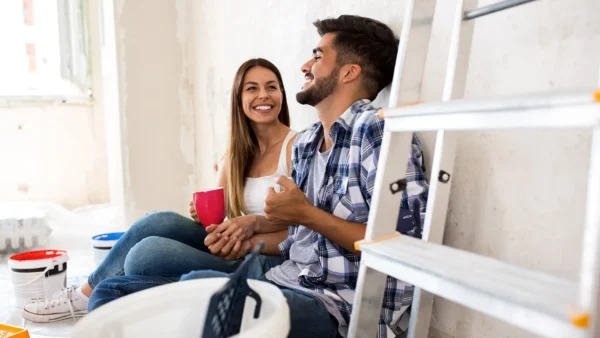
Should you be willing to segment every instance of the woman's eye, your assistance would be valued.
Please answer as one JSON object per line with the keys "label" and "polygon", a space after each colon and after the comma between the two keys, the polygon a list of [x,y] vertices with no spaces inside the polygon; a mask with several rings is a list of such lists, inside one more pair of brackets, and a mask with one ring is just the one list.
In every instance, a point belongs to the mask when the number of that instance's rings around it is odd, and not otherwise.
{"label": "woman's eye", "polygon": [[320,56],[314,56],[313,59],[314,57],[315,61],[317,61],[323,57]]}
{"label": "woman's eye", "polygon": [[248,87],[247,90],[250,91],[254,90],[257,88],[255,87]]}
{"label": "woman's eye", "polygon": [[275,86],[269,86],[269,89],[272,90],[277,90],[277,87]]}

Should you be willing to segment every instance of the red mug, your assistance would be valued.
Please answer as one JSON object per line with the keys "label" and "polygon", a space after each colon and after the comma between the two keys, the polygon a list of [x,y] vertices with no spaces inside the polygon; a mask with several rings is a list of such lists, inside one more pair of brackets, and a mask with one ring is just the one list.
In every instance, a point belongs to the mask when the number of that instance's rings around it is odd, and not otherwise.
{"label": "red mug", "polygon": [[216,189],[193,193],[193,202],[200,222],[205,228],[213,224],[221,224],[225,217],[225,200],[223,188],[218,188]]}

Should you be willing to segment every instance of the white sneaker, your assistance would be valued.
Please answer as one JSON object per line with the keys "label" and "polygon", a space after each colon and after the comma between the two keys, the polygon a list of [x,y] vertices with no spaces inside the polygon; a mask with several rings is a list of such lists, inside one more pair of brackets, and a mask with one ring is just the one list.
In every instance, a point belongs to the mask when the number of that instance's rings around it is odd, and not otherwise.
{"label": "white sneaker", "polygon": [[88,301],[81,298],[77,293],[76,287],[70,287],[57,292],[50,299],[33,301],[25,306],[22,312],[23,318],[35,322],[52,322],[72,318],[81,317],[87,314]]}

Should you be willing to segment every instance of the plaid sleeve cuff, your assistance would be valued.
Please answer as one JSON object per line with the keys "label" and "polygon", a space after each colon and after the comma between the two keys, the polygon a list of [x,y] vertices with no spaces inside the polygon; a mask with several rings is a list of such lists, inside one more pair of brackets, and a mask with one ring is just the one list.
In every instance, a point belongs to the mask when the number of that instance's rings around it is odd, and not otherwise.
{"label": "plaid sleeve cuff", "polygon": [[288,236],[283,242],[281,242],[278,246],[278,248],[284,260],[288,260],[289,258],[289,253],[291,246],[294,242],[293,236],[289,235]]}

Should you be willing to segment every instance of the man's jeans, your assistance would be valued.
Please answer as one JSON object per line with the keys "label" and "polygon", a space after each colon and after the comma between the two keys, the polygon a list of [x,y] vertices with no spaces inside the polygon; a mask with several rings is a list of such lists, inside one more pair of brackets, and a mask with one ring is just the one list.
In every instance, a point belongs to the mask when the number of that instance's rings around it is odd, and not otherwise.
{"label": "man's jeans", "polygon": [[[172,277],[178,277],[193,270],[208,269],[216,269],[220,271],[233,272],[240,262],[226,262],[211,254],[204,244],[204,240],[207,235],[205,228],[201,225],[188,218],[173,212],[153,212],[135,222],[128,231],[124,234],[110,251],[99,267],[88,278],[89,285],[93,289],[101,282],[110,277],[124,275],[154,275]],[[177,248],[177,253],[171,250]]]}
{"label": "man's jeans", "polygon": [[[154,267],[145,269],[144,272],[152,272],[147,269],[151,269],[162,273],[157,276],[153,276],[147,273],[143,276],[120,276],[109,278],[97,285],[89,301],[88,310],[91,311],[111,301],[135,292],[174,282],[202,278],[227,277],[240,262],[226,262],[217,258],[218,262],[213,260],[214,256],[208,253],[197,250],[195,254],[184,245],[170,246],[170,252],[163,252],[165,239],[156,238],[146,241],[156,249],[166,255],[162,261],[146,261]],[[291,329],[289,337],[299,338],[312,337],[334,338],[338,336],[337,332],[338,322],[332,317],[319,299],[291,289],[279,287],[287,300],[290,310]],[[282,258],[278,257],[261,255],[249,268],[249,278],[268,282],[264,276],[269,269],[282,263]],[[195,266],[202,265],[206,267],[200,271],[194,271],[179,278],[176,273],[169,276],[168,272],[178,272],[187,269],[192,265],[184,266],[180,259]],[[177,266],[168,266],[173,263]],[[181,255],[194,255],[189,257]],[[200,262],[204,259],[208,262]],[[156,240],[157,244],[153,244]]]}

